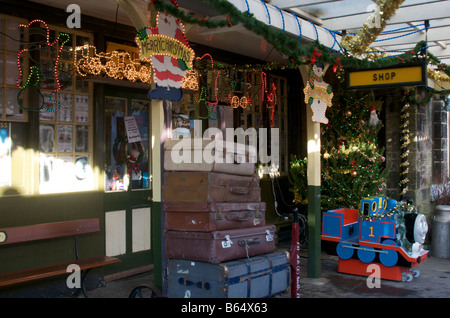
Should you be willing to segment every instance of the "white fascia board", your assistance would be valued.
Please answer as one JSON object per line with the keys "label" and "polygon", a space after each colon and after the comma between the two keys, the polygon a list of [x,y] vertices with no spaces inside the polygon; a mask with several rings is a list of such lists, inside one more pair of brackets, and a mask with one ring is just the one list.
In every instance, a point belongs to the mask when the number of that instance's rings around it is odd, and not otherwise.
{"label": "white fascia board", "polygon": [[324,3],[340,1],[338,0],[318,0],[314,1],[308,0],[273,0],[270,2],[282,9],[286,9],[294,7],[298,7],[306,5],[324,4]]}
{"label": "white fascia board", "polygon": [[298,17],[293,14],[277,8],[260,0],[226,0],[235,6],[240,12],[250,12],[258,20],[282,32],[284,32],[294,37],[300,37],[305,40],[310,41],[315,41],[318,39],[319,43],[329,48],[339,51],[340,49],[341,36],[337,34],[333,34],[325,28],[312,24],[311,22]]}

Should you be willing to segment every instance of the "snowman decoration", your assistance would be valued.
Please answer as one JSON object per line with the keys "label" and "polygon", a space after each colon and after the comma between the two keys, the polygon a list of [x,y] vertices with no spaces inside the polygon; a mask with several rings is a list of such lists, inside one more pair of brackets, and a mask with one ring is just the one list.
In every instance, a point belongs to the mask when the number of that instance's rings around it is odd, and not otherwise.
{"label": "snowman decoration", "polygon": [[[156,84],[156,88],[149,91],[147,96],[151,99],[178,101],[182,100],[182,85],[185,74],[188,68],[186,59],[178,58],[169,52],[162,54],[155,53],[151,55],[151,60],[153,67],[153,79]],[[152,36],[156,35],[163,39],[175,39],[178,45],[182,47],[186,51],[188,49],[191,55],[191,62],[194,54],[189,45],[184,34],[184,27],[175,17],[163,12],[159,12],[157,18],[157,28],[147,28],[146,31],[147,36]],[[163,47],[169,47],[166,42]],[[163,46],[158,44],[161,49]]]}
{"label": "snowman decoration", "polygon": [[313,65],[309,75],[309,79],[307,85],[304,89],[305,97],[305,103],[311,107],[313,114],[311,121],[326,124],[328,124],[328,118],[326,118],[325,114],[327,107],[331,107],[333,95],[332,91],[332,87],[323,81],[323,65],[319,63]]}

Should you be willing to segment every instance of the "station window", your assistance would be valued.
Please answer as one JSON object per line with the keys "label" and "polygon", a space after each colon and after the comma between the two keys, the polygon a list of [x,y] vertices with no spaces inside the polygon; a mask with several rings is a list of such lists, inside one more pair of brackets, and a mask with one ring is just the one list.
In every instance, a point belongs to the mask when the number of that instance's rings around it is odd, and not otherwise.
{"label": "station window", "polygon": [[148,190],[151,188],[150,179],[150,151],[149,147],[150,139],[150,100],[131,99],[109,96],[105,96],[105,112],[106,116],[105,133],[105,182],[104,186],[106,192],[136,190]]}
{"label": "station window", "polygon": [[[26,136],[26,131],[27,111],[20,107],[19,102],[26,106],[27,101],[24,94],[19,94],[20,90],[17,86],[16,82],[19,74],[17,64],[17,54],[23,49],[24,43],[28,40],[26,32],[24,33],[20,25],[27,22],[26,20],[4,15],[0,15],[0,125],[0,195],[12,195],[22,193],[28,193],[30,189],[26,176],[30,173],[30,168],[25,164],[27,156],[27,151],[25,146]],[[28,61],[20,61],[25,63]]]}
{"label": "station window", "polygon": [[[25,121],[27,118],[27,112],[18,104],[18,98],[21,104],[26,103],[23,94],[19,94],[20,90],[16,84],[19,74],[17,63],[17,57],[19,52],[24,48],[24,44],[27,40],[27,35],[21,26],[26,20],[0,15],[0,30],[1,34],[0,43],[0,117],[1,121]],[[26,64],[27,61],[20,61]]]}
{"label": "station window", "polygon": [[[68,34],[68,41],[61,47],[46,47],[40,50],[39,69],[41,70],[40,89],[44,98],[44,111],[39,111],[39,149],[40,153],[39,164],[39,193],[47,193],[94,190],[94,178],[92,153],[93,145],[93,112],[92,107],[93,101],[91,84],[81,79],[74,70],[73,64],[75,47],[91,44],[93,40],[91,35],[71,30],[50,27],[50,38],[55,39],[64,34]],[[55,77],[55,62],[58,58],[58,69]],[[54,88],[58,88],[56,94]]]}

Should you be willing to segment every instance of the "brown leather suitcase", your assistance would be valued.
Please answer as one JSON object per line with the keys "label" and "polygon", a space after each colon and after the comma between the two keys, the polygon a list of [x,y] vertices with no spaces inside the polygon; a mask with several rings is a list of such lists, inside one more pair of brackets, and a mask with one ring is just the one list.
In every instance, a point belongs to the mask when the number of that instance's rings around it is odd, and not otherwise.
{"label": "brown leather suitcase", "polygon": [[259,178],[256,176],[247,176],[235,175],[212,172],[165,172],[164,184],[162,188],[163,192],[162,194],[164,202],[257,202],[261,202],[261,189],[259,183]]}
{"label": "brown leather suitcase", "polygon": [[257,227],[266,225],[265,216],[266,206],[264,202],[241,203],[164,203],[165,219],[165,230],[191,231],[210,232],[212,231],[245,228]]}
{"label": "brown leather suitcase", "polygon": [[216,264],[229,260],[254,256],[266,253],[271,253],[275,251],[275,235],[276,227],[273,225],[260,227],[208,232],[199,232],[175,231],[169,230],[165,231],[165,254],[168,259],[185,259],[195,261],[201,261]]}

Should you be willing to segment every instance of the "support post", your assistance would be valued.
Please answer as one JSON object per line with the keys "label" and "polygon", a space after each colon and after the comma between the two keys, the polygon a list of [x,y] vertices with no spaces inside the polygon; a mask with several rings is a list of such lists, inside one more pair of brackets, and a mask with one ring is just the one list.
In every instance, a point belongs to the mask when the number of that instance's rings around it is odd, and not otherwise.
{"label": "support post", "polygon": [[315,123],[311,121],[312,113],[309,106],[307,113],[307,153],[308,169],[307,173],[308,183],[308,255],[308,276],[311,278],[319,278],[321,275],[321,263],[320,259],[321,253],[321,205],[320,201],[321,187],[320,177],[321,173],[320,148],[320,123]]}
{"label": "support post", "polygon": [[164,141],[164,112],[163,101],[157,101],[153,100],[151,104],[151,115],[152,139],[151,143],[152,153],[152,223],[152,243],[154,267],[154,282],[156,287],[162,290],[164,285],[163,278],[163,247],[162,212],[163,205],[162,202],[162,189],[163,175],[161,170],[162,166],[161,159],[163,155],[162,149],[162,145]]}
{"label": "support post", "polygon": [[[308,277],[313,278],[319,278],[321,275],[321,263],[320,259],[321,249],[321,205],[320,201],[321,183],[321,163],[320,152],[321,148],[320,135],[320,123],[314,122],[312,120],[313,113],[310,107],[306,104],[307,143],[307,173],[308,195],[308,213],[307,217],[308,221]],[[310,68],[308,64],[300,67],[301,76],[305,87],[308,80]]]}

